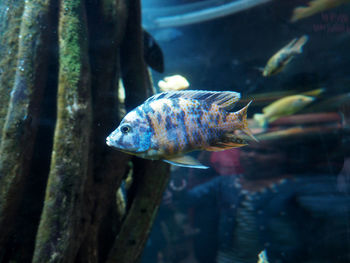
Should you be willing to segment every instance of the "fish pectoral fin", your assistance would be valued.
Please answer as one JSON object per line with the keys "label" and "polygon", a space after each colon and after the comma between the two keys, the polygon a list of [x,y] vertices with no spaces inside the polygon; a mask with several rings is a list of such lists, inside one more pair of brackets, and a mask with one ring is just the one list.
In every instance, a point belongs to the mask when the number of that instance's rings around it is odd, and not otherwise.
{"label": "fish pectoral fin", "polygon": [[227,133],[229,134],[225,134],[222,140],[204,149],[204,150],[209,151],[221,151],[229,149],[234,148],[242,147],[248,145],[247,141],[231,133],[232,134]]}
{"label": "fish pectoral fin", "polygon": [[181,156],[165,159],[162,160],[173,165],[190,168],[208,169],[210,167],[202,165],[199,161],[192,157],[188,155],[183,155],[185,156]]}

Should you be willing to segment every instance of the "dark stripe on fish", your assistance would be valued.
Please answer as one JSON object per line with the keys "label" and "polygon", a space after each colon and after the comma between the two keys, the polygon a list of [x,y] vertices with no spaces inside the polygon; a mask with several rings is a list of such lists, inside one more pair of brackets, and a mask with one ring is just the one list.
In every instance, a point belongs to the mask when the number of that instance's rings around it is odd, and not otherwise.
{"label": "dark stripe on fish", "polygon": [[165,103],[164,103],[162,109],[164,113],[169,113],[173,110]]}
{"label": "dark stripe on fish", "polygon": [[201,105],[201,110],[199,111],[203,111],[210,112],[211,106],[210,104],[204,103],[202,104]]}
{"label": "dark stripe on fish", "polygon": [[180,107],[179,103],[179,99],[173,99],[171,100],[173,108],[175,109],[179,109]]}
{"label": "dark stripe on fish", "polygon": [[174,128],[174,124],[173,124],[171,119],[168,115],[165,120],[165,127],[167,131],[168,129],[168,131]]}
{"label": "dark stripe on fish", "polygon": [[[134,146],[132,145],[136,145],[134,144],[125,142],[124,139],[125,135],[123,134],[120,138],[118,142],[118,145],[120,145],[124,147],[125,148],[129,148]],[[137,136],[132,136],[135,137]]]}
{"label": "dark stripe on fish", "polygon": [[143,111],[147,114],[152,114],[152,115],[154,114],[154,110],[150,105],[149,103],[145,103],[144,105],[143,103]]}
{"label": "dark stripe on fish", "polygon": [[185,124],[185,115],[184,111],[180,111],[180,112],[176,114],[176,118],[178,121],[179,122],[183,124]]}
{"label": "dark stripe on fish", "polygon": [[201,110],[196,110],[197,114],[196,113],[198,120],[197,122],[201,123],[199,124],[202,125],[203,117],[203,111]]}
{"label": "dark stripe on fish", "polygon": [[181,128],[182,133],[183,131],[183,136],[184,142],[187,147],[189,147],[189,136],[187,132],[185,120],[185,112],[181,110],[180,112],[176,114],[176,118],[178,122],[178,126],[182,127]]}
{"label": "dark stripe on fish", "polygon": [[154,128],[154,125],[149,115],[147,114],[145,115],[151,129],[152,131],[156,130]]}
{"label": "dark stripe on fish", "polygon": [[139,132],[147,132],[148,131],[147,127],[141,126],[139,128]]}
{"label": "dark stripe on fish", "polygon": [[144,118],[145,116],[144,110],[143,112],[140,107],[137,107],[135,110],[135,112],[139,118]]}
{"label": "dark stripe on fish", "polygon": [[219,125],[220,121],[220,116],[218,113],[215,118],[215,124],[218,125]]}
{"label": "dark stripe on fish", "polygon": [[161,113],[157,113],[157,119],[158,123],[161,123],[162,121],[162,117]]}
{"label": "dark stripe on fish", "polygon": [[198,131],[194,131],[192,135],[193,140],[194,144],[194,146],[197,146],[202,144],[202,138],[199,132]]}
{"label": "dark stripe on fish", "polygon": [[131,126],[134,127],[138,127],[140,123],[140,119],[138,118],[136,119],[131,122]]}
{"label": "dark stripe on fish", "polygon": [[201,116],[197,116],[199,117],[196,117],[196,122],[197,122],[199,129],[202,125],[202,120]]}
{"label": "dark stripe on fish", "polygon": [[210,114],[209,121],[210,119],[210,122],[214,123],[215,119],[215,118],[213,114]]}
{"label": "dark stripe on fish", "polygon": [[132,145],[135,145],[133,146],[139,145],[139,136],[134,136],[136,135],[132,136]]}

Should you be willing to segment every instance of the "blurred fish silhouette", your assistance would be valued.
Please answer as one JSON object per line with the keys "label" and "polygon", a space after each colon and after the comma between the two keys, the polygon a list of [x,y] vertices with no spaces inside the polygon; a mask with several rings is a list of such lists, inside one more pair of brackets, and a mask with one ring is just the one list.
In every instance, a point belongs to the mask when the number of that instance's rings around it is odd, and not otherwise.
{"label": "blurred fish silhouette", "polygon": [[288,96],[278,100],[263,108],[263,114],[254,114],[254,119],[258,122],[260,126],[266,128],[269,123],[282,117],[285,116],[291,115],[299,111],[307,105],[311,103],[315,98],[310,96],[300,95],[291,95],[293,96]]}
{"label": "blurred fish silhouette", "polygon": [[174,28],[162,28],[164,29],[159,29],[154,31],[154,37],[157,41],[162,42],[168,42],[173,41],[183,36],[183,32],[178,29]]}
{"label": "blurred fish silhouette", "polygon": [[164,80],[160,80],[158,83],[159,88],[163,91],[174,91],[186,89],[188,88],[190,84],[189,83],[186,78],[180,75],[172,75],[174,76],[169,76],[164,78]]}
{"label": "blurred fish silhouette", "polygon": [[247,109],[250,103],[240,110],[236,112],[229,112],[240,98],[240,93],[229,91],[222,92],[189,90],[185,91],[166,92],[154,95],[148,99],[142,104],[127,114],[121,122],[117,129],[108,136],[106,140],[107,145],[114,147],[121,151],[147,159],[156,160],[161,159],[172,164],[187,167],[204,169],[209,167],[203,165],[197,160],[192,157],[184,154],[197,150],[218,151],[236,147],[240,147],[247,144],[246,140],[235,134],[236,129],[242,131],[254,139],[254,138],[247,125]]}
{"label": "blurred fish silhouette", "polygon": [[259,253],[258,256],[258,263],[269,263],[266,252],[265,248],[264,250]]}
{"label": "blurred fish silhouette", "polygon": [[295,22],[304,18],[306,18],[320,12],[322,12],[325,10],[333,8],[350,1],[348,0],[313,0],[308,3],[308,6],[301,6],[297,7],[293,10],[293,14],[290,20],[291,22]]}
{"label": "blurred fish silhouette", "polygon": [[162,51],[160,47],[155,40],[147,31],[143,30],[143,40],[144,58],[146,62],[150,67],[158,72],[163,73],[164,71],[164,60]]}
{"label": "blurred fish silhouette", "polygon": [[266,77],[276,74],[282,71],[288,63],[292,60],[295,55],[300,54],[302,53],[302,49],[304,45],[308,40],[308,37],[309,36],[305,35],[298,39],[297,38],[293,39],[290,43],[281,49],[269,59],[266,65],[262,70],[261,68],[262,74],[265,78]]}

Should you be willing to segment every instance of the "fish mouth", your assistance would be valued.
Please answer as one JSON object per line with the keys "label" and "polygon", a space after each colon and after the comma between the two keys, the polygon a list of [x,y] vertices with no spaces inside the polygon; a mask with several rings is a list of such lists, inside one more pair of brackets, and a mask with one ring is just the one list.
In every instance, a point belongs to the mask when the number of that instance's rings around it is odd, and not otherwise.
{"label": "fish mouth", "polygon": [[132,154],[137,151],[137,148],[127,147],[128,148],[119,145],[114,141],[116,140],[114,140],[109,137],[106,138],[106,143],[107,145],[116,149],[123,152],[127,153]]}
{"label": "fish mouth", "polygon": [[114,145],[114,141],[109,137],[106,138],[106,143],[108,146],[117,148],[115,144]]}

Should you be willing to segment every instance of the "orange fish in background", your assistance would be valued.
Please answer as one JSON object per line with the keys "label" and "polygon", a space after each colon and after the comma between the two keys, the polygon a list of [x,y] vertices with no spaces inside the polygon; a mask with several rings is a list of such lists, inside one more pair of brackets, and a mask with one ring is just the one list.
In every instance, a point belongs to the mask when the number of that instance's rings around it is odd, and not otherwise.
{"label": "orange fish in background", "polygon": [[295,22],[299,20],[303,19],[328,9],[334,8],[338,6],[347,2],[350,2],[350,0],[313,0],[308,3],[308,6],[303,6],[297,7],[293,10],[293,14],[290,20],[291,22]]}
{"label": "orange fish in background", "polygon": [[166,92],[154,95],[126,115],[116,130],[109,135],[106,140],[107,145],[111,146],[119,150],[142,158],[154,160],[161,159],[172,164],[186,167],[207,169],[208,168],[192,157],[184,154],[197,150],[218,151],[243,146],[247,144],[245,140],[234,133],[237,130],[243,131],[255,140],[247,125],[247,109],[250,102],[243,108],[236,112],[230,112],[234,105],[240,98],[240,93],[229,91],[224,92],[189,90],[191,91],[182,91]]}

